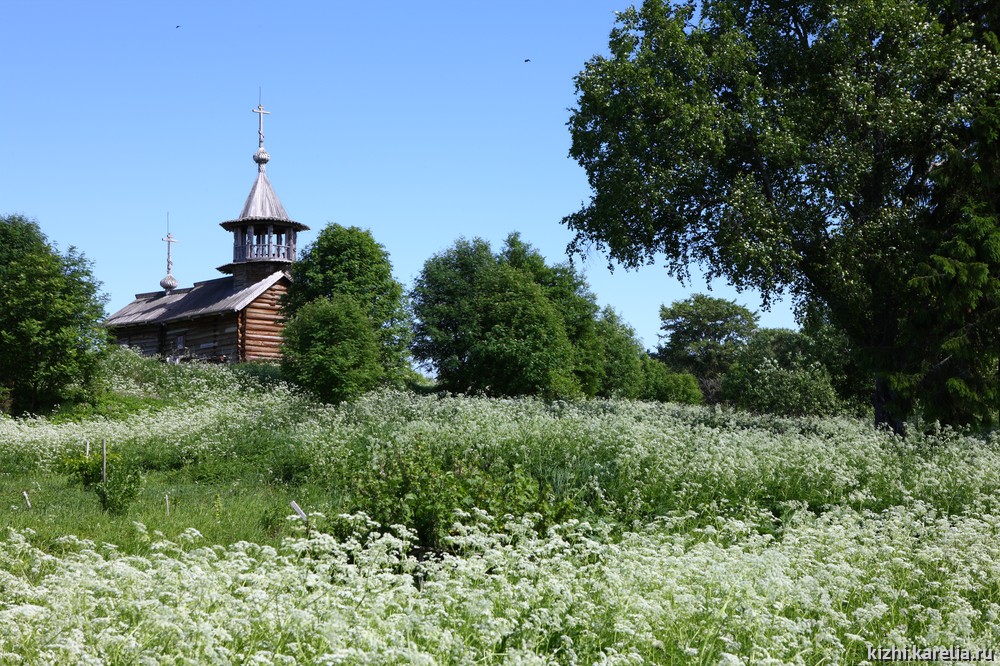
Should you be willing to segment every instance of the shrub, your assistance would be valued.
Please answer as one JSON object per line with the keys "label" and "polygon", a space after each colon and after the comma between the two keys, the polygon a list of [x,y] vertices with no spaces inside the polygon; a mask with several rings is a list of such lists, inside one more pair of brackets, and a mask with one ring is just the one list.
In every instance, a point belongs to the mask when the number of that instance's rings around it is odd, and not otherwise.
{"label": "shrub", "polygon": [[120,461],[114,465],[108,464],[107,480],[94,486],[95,491],[105,512],[115,515],[124,515],[142,490],[142,478],[138,467],[125,461]]}
{"label": "shrub", "polygon": [[641,398],[646,400],[687,404],[701,404],[703,399],[698,380],[695,376],[689,373],[671,373],[663,363],[649,357],[643,359],[642,363],[644,382]]}
{"label": "shrub", "polygon": [[282,372],[288,379],[313,392],[324,401],[336,403],[356,397],[378,385],[384,376],[379,347],[371,321],[354,299],[346,295],[336,294],[329,298],[319,298],[301,307],[284,328],[284,336]]}
{"label": "shrub", "polygon": [[[62,472],[68,476],[70,485],[81,485],[86,491],[101,483],[104,464],[100,455],[80,455],[63,459],[59,466]],[[107,457],[108,468],[122,464],[121,454],[108,452]]]}
{"label": "shrub", "polygon": [[828,372],[817,362],[792,368],[782,367],[773,359],[764,359],[759,366],[753,367],[736,364],[728,373],[723,384],[723,398],[735,406],[749,411],[791,416],[806,415],[824,416],[837,412],[839,403]]}
{"label": "shrub", "polygon": [[809,337],[801,333],[784,329],[763,329],[756,331],[748,343],[737,353],[735,362],[722,381],[722,398],[736,407],[750,411],[793,416],[798,415],[826,415],[836,412],[840,405],[829,371],[815,356],[815,345]]}
{"label": "shrub", "polygon": [[[142,490],[142,480],[139,468],[116,452],[108,452],[105,462],[100,455],[82,455],[64,459],[59,466],[68,477],[70,485],[80,484],[86,490],[93,489],[97,495],[104,511],[114,515],[124,515]],[[106,467],[107,479],[102,481]]]}

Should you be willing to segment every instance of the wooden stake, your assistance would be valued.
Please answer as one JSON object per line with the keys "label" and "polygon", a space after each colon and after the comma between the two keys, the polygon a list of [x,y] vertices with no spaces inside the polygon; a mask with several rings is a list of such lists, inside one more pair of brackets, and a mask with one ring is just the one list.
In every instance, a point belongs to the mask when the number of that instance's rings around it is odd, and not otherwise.
{"label": "wooden stake", "polygon": [[26,490],[22,492],[26,505],[27,509],[29,510],[32,508],[31,505],[28,493]]}
{"label": "wooden stake", "polygon": [[169,517],[170,515],[170,507],[169,494],[165,494],[166,512],[166,516]]}
{"label": "wooden stake", "polygon": [[102,437],[102,483],[107,483],[107,450],[106,439]]}
{"label": "wooden stake", "polygon": [[293,499],[290,503],[295,512],[301,517],[304,522],[306,530],[306,537],[311,539],[311,533],[309,521],[307,516],[297,503]]}

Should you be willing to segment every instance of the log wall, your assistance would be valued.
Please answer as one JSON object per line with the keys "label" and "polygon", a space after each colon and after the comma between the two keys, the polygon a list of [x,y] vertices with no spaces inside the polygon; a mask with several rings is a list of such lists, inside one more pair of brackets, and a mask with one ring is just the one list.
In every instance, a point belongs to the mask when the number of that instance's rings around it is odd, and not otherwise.
{"label": "log wall", "polygon": [[171,322],[165,324],[164,344],[162,354],[168,356],[180,356],[197,359],[237,361],[237,318],[235,313],[223,313],[194,319]]}
{"label": "log wall", "polygon": [[112,332],[118,344],[138,348],[143,355],[172,358],[213,360],[230,362],[263,360],[276,361],[281,359],[282,332],[284,325],[279,299],[287,292],[287,282],[282,279],[239,312],[231,312],[157,324],[117,327]]}
{"label": "log wall", "polygon": [[144,355],[222,361],[234,361],[238,359],[237,328],[237,313],[226,313],[187,320],[141,326],[119,327],[114,330],[116,344],[137,348]]}
{"label": "log wall", "polygon": [[132,347],[138,349],[143,356],[155,356],[160,355],[163,344],[162,335],[162,327],[158,325],[145,325],[147,326],[123,327],[114,329],[113,334],[117,345]]}
{"label": "log wall", "polygon": [[281,359],[282,332],[284,323],[280,308],[280,299],[287,291],[287,284],[281,280],[252,302],[240,313],[239,342],[241,351],[240,360],[250,361],[255,360],[268,360],[275,361]]}

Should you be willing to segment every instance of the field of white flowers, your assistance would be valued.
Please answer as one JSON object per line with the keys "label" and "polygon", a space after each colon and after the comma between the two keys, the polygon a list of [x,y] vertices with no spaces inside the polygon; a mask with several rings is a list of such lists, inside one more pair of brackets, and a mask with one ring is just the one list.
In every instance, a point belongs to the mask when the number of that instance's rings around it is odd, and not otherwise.
{"label": "field of white flowers", "polygon": [[[309,529],[294,515],[288,520],[300,533],[275,546],[242,542],[213,545],[193,529],[166,533],[138,522],[130,527],[144,547],[139,553],[65,534],[56,544],[40,542],[31,528],[8,529],[0,537],[0,664],[405,663],[556,663],[831,664],[866,663],[869,646],[1000,648],[1000,442],[926,427],[903,442],[852,419],[774,419],[719,410],[619,401],[568,403],[377,393],[340,409],[318,405],[280,384],[264,383],[222,368],[165,369],[124,358],[115,391],[158,401],[115,418],[93,417],[66,424],[42,419],[0,419],[0,474],[55,474],[60,460],[103,438],[150,470],[237,463],[274,444],[281,454],[258,459],[261,465],[293,471],[293,481],[324,489],[325,504],[310,507]],[[17,496],[1,498],[0,517],[26,511]]]}

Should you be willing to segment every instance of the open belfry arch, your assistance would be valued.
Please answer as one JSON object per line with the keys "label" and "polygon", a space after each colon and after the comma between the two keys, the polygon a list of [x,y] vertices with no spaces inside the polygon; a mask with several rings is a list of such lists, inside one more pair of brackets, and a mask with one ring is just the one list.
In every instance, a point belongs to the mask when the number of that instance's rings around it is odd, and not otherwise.
{"label": "open belfry arch", "polygon": [[105,322],[117,343],[138,348],[144,355],[222,361],[279,360],[283,324],[279,301],[289,285],[289,267],[295,260],[298,233],[309,228],[290,219],[270,183],[266,171],[270,156],[264,147],[263,119],[268,113],[260,104],[253,112],[259,115],[259,148],[252,158],[257,165],[257,176],[239,216],[220,224],[233,238],[232,261],[218,268],[226,277],[195,283],[192,287],[180,289],[172,273],[171,245],[178,241],[169,233],[164,240],[168,247],[167,275],[160,283],[162,291],[136,294],[134,301],[109,317]]}

